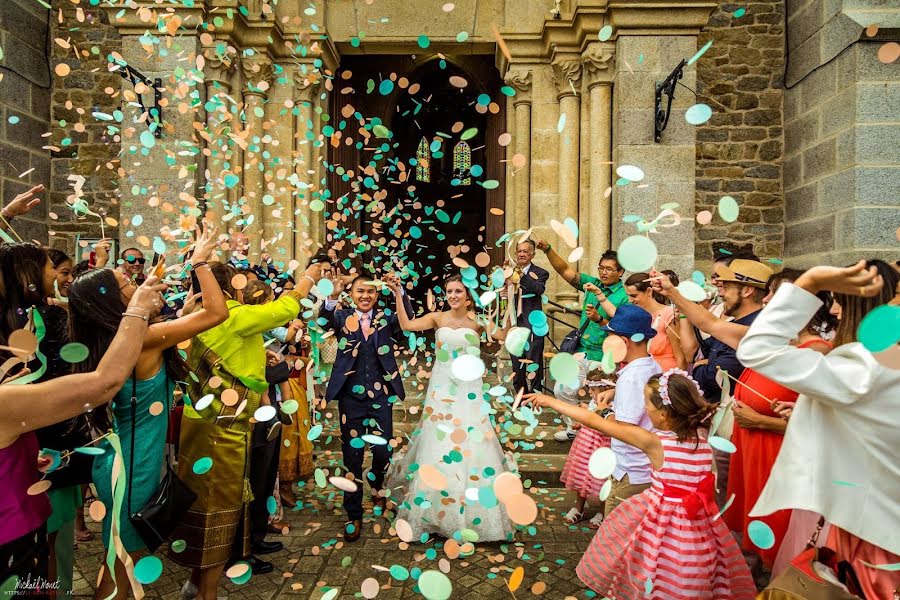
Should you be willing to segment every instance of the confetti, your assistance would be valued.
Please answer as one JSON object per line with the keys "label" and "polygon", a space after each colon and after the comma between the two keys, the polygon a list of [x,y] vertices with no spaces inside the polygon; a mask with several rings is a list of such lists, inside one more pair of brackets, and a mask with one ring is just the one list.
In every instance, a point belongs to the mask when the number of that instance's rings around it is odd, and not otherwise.
{"label": "confetti", "polygon": [[83,344],[76,342],[71,342],[66,344],[60,349],[59,354],[61,359],[69,363],[75,364],[80,363],[87,359],[90,353],[87,347]]}
{"label": "confetti", "polygon": [[775,536],[771,528],[765,522],[757,520],[753,520],[748,525],[747,529],[748,537],[754,545],[763,550],[772,548],[775,544]]}
{"label": "confetti", "polygon": [[613,27],[610,25],[606,25],[600,29],[598,33],[598,39],[602,42],[608,41],[611,37],[613,33]]}
{"label": "confetti", "polygon": [[423,596],[428,600],[447,600],[451,597],[452,591],[452,584],[449,578],[444,574],[439,571],[434,570],[430,570],[422,573],[419,579],[418,586]]}
{"label": "confetti", "polygon": [[712,117],[712,110],[708,105],[701,103],[690,106],[685,113],[685,120],[692,125],[700,125],[707,122]]}
{"label": "confetti", "polygon": [[736,452],[736,446],[729,440],[719,436],[710,436],[707,441],[708,441],[709,445],[718,450],[730,454]]}
{"label": "confetti", "polygon": [[857,330],[857,340],[868,350],[873,353],[885,351],[900,342],[900,306],[885,305],[878,306],[866,314],[861,321]]}
{"label": "confetti", "polygon": [[148,584],[152,583],[158,579],[162,573],[163,569],[163,563],[158,557],[151,555],[141,558],[134,566],[134,577],[142,584]]}
{"label": "confetti", "polygon": [[686,280],[679,283],[677,287],[678,291],[687,299],[693,302],[700,302],[706,299],[706,292],[703,287],[690,280]]}
{"label": "confetti", "polygon": [[213,461],[211,457],[203,457],[194,462],[192,469],[195,474],[200,475],[207,473],[212,467]]}
{"label": "confetti", "polygon": [[507,586],[510,592],[514,592],[518,590],[522,583],[524,578],[524,568],[520,566],[515,568],[508,581]]}
{"label": "confetti", "polygon": [[879,61],[885,64],[890,64],[896,61],[900,56],[900,43],[894,42],[888,42],[881,46],[878,51],[877,56]]}
{"label": "confetti", "polygon": [[609,447],[600,447],[593,453],[589,459],[588,467],[591,475],[595,478],[599,480],[605,479],[609,477],[615,469],[617,463],[615,455]]}
{"label": "confetti", "polygon": [[627,238],[620,243],[618,250],[619,261],[622,267],[628,271],[635,272],[645,272],[650,270],[656,262],[657,258],[657,248],[653,241],[647,237],[640,235],[634,235]]}
{"label": "confetti", "polygon": [[719,200],[718,207],[718,214],[723,220],[730,223],[736,221],[739,215],[739,207],[736,200],[730,196],[724,196]]}

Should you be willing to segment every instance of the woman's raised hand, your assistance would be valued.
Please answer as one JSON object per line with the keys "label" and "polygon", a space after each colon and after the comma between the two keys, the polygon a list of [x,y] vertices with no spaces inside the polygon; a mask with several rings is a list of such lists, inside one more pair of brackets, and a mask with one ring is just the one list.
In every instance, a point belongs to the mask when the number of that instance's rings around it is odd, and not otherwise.
{"label": "woman's raised hand", "polygon": [[210,257],[218,244],[218,230],[216,226],[208,222],[204,222],[204,226],[202,231],[199,235],[194,245],[194,251],[190,261],[192,265],[202,262],[206,262]]}
{"label": "woman's raised hand", "polygon": [[146,317],[154,316],[160,311],[163,305],[162,292],[167,289],[167,285],[160,282],[158,277],[151,275],[135,291],[125,312],[129,312]]}
{"label": "woman's raised hand", "polygon": [[401,283],[399,277],[394,273],[389,273],[384,275],[382,279],[388,288],[395,294],[401,292]]}
{"label": "woman's raised hand", "polygon": [[798,278],[794,284],[814,294],[823,290],[864,297],[873,297],[879,294],[884,284],[884,280],[874,266],[867,268],[865,260],[861,260],[853,266],[842,268],[827,266],[819,266],[811,268]]}

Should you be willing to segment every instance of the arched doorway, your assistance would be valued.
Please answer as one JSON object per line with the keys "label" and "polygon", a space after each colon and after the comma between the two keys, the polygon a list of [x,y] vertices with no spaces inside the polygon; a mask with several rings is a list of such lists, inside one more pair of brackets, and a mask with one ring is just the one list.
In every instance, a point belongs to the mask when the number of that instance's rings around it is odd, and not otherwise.
{"label": "arched doorway", "polygon": [[[329,223],[328,240],[342,246],[341,255],[357,254],[368,272],[402,268],[412,274],[420,298],[427,288],[439,292],[444,277],[459,270],[451,262],[457,256],[473,264],[476,254],[488,250],[496,261],[501,254],[492,247],[502,232],[504,154],[496,139],[505,131],[505,104],[500,95],[500,78],[488,56],[414,58],[406,56],[365,56],[345,56],[335,79],[330,113],[334,130],[343,132],[336,144],[332,138],[328,164],[330,200],[338,216]],[[492,178],[499,186],[482,184]],[[367,140],[360,127],[370,132]]]}

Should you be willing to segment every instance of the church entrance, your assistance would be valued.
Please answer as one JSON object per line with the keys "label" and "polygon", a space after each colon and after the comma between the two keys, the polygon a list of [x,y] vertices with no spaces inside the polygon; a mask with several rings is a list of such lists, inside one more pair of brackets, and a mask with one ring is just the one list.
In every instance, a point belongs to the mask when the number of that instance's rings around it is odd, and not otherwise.
{"label": "church entrance", "polygon": [[342,133],[336,144],[332,135],[328,167],[333,217],[327,234],[343,258],[355,253],[363,270],[375,274],[392,269],[404,269],[414,280],[418,298],[423,298],[428,288],[440,295],[444,278],[459,271],[461,260],[473,265],[487,262],[477,255],[487,252],[495,265],[503,252],[493,247],[503,232],[505,152],[497,140],[505,130],[506,117],[500,79],[490,56],[430,57],[353,55],[343,57],[331,95],[331,126]]}

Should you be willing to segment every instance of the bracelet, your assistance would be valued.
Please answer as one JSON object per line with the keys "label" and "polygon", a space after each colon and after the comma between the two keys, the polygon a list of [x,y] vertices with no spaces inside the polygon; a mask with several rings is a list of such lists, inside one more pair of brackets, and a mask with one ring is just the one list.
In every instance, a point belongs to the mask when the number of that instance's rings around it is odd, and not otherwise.
{"label": "bracelet", "polygon": [[127,312],[123,313],[122,312],[122,317],[134,317],[139,318],[143,320],[148,323],[149,323],[149,316],[139,314],[125,311]]}
{"label": "bracelet", "polygon": [[205,266],[209,266],[207,261],[201,261],[197,263],[192,265],[192,269],[195,270],[201,267]]}
{"label": "bracelet", "polygon": [[550,252],[552,249],[552,245],[548,243],[547,246],[548,247],[544,250],[545,254]]}
{"label": "bracelet", "polygon": [[304,274],[303,279],[306,279],[310,281],[313,286],[316,286],[317,284],[316,280],[312,277],[307,274]]}
{"label": "bracelet", "polygon": [[678,315],[678,318],[681,319],[685,319],[688,317],[685,315]]}

